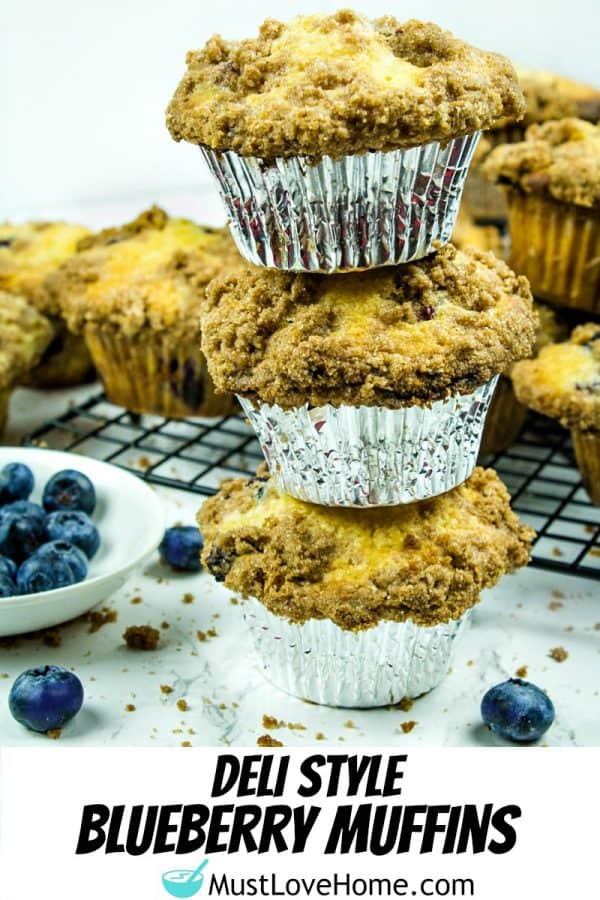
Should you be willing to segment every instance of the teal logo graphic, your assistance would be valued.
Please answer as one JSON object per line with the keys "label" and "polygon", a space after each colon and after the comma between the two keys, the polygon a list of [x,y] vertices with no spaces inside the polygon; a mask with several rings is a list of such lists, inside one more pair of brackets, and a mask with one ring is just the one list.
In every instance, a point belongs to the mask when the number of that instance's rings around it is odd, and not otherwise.
{"label": "teal logo graphic", "polygon": [[165,889],[172,897],[179,898],[192,898],[201,890],[204,880],[203,871],[208,863],[208,859],[204,859],[197,868],[193,870],[187,869],[176,869],[168,871],[162,875],[162,882]]}

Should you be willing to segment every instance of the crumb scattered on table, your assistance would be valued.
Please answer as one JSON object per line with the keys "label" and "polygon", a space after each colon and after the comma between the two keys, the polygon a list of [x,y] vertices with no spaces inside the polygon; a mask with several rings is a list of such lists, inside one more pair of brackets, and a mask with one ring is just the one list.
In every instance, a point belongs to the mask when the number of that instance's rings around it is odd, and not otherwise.
{"label": "crumb scattered on table", "polygon": [[568,652],[563,646],[558,646],[551,649],[548,655],[555,661],[560,663],[565,661],[568,657]]}
{"label": "crumb scattered on table", "polygon": [[412,708],[414,704],[414,700],[407,697],[405,697],[395,706],[399,709],[404,712],[408,712]]}
{"label": "crumb scattered on table", "polygon": [[284,745],[282,742],[267,734],[260,736],[257,740],[257,746],[264,747],[283,747]]}
{"label": "crumb scattered on table", "polygon": [[136,711],[136,708],[134,704],[133,704],[130,703],[125,706],[125,711],[127,712],[131,712]]}
{"label": "crumb scattered on table", "polygon": [[184,604],[191,604],[193,603],[195,598],[193,594],[189,592],[186,592],[183,596],[182,600]]}
{"label": "crumb scattered on table", "polygon": [[548,609],[551,611],[555,611],[563,607],[564,605],[561,601],[557,600],[552,600],[548,605]]}
{"label": "crumb scattered on table", "polygon": [[51,739],[56,740],[60,738],[62,733],[62,728],[57,728],[55,729],[51,729],[46,732],[46,736]]}
{"label": "crumb scattered on table", "polygon": [[515,673],[518,678],[524,679],[527,677],[528,673],[528,669],[527,665],[522,665],[517,669]]}
{"label": "crumb scattered on table", "polygon": [[132,605],[137,605],[142,603],[142,597],[140,596],[134,596],[130,601]]}
{"label": "crumb scattered on table", "polygon": [[403,733],[406,734],[410,733],[415,728],[418,723],[413,720],[408,720],[401,723],[400,727]]}
{"label": "crumb scattered on table", "polygon": [[153,627],[144,625],[145,626],[129,626],[123,634],[123,638],[125,642],[130,649],[142,650],[147,651],[156,649],[160,639],[160,632]]}
{"label": "crumb scattered on table", "polygon": [[111,624],[117,621],[118,617],[116,609],[104,608],[99,611],[92,611],[87,613],[86,618],[90,626],[87,633],[94,634],[107,624]]}

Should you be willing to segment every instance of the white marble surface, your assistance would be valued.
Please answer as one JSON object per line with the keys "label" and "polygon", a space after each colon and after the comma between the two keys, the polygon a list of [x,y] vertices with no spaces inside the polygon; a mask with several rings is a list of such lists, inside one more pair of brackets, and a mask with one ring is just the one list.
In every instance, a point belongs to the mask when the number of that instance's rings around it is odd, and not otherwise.
{"label": "white marble surface", "polygon": [[[600,745],[600,585],[596,582],[530,569],[508,577],[485,596],[456,655],[451,673],[439,688],[415,702],[409,713],[395,708],[370,711],[335,710],[310,705],[279,692],[262,678],[238,607],[230,602],[230,594],[205,574],[197,576],[175,575],[156,562],[149,565],[106,603],[118,612],[118,620],[91,635],[87,623],[79,622],[62,627],[60,647],[48,648],[38,639],[21,639],[14,647],[0,647],[0,744],[30,746],[48,739],[24,731],[9,715],[6,700],[13,678],[27,667],[52,662],[74,668],[86,684],[86,705],[76,720],[64,730],[58,745],[182,745],[226,745],[253,746],[265,731],[263,715],[303,725],[304,729],[281,728],[268,732],[286,745],[309,745],[319,739],[323,745],[399,746],[434,745],[499,745],[479,721],[479,705],[484,690],[526,665],[529,678],[548,691],[557,709],[557,721],[544,741],[551,746]],[[19,391],[14,398],[8,440],[16,443],[23,434],[89,391],[88,387],[75,393]],[[127,650],[120,636],[129,624],[149,624],[159,628],[164,621],[171,626],[162,630],[160,649],[150,652]],[[168,509],[168,522],[192,522],[200,497],[159,488]],[[548,656],[549,650],[559,645],[567,650],[568,658],[560,664]],[[214,629],[217,635],[201,642],[196,633]],[[418,724],[405,735],[400,726],[411,719]],[[189,708],[183,713],[176,705],[183,698]],[[162,693],[161,684],[174,688],[171,694]],[[193,594],[193,603],[182,601],[187,592]]]}

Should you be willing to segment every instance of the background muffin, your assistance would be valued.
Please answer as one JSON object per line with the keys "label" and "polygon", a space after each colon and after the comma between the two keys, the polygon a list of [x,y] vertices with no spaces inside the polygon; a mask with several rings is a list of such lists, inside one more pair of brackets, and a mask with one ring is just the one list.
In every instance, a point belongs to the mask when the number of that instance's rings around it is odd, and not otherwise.
{"label": "background muffin", "polygon": [[17,385],[24,375],[37,365],[43,353],[53,338],[54,332],[53,326],[49,320],[37,311],[35,307],[22,297],[0,290],[0,435],[3,430],[7,419],[9,399],[13,387]]}
{"label": "background muffin", "polygon": [[558,305],[570,306],[591,312],[600,310],[600,127],[572,118],[529,127],[524,142],[497,147],[489,156],[484,166],[484,173],[505,190],[509,207],[510,263],[516,271],[527,276],[535,296]]}
{"label": "background muffin", "polygon": [[59,304],[49,296],[44,286],[45,278],[76,252],[79,240],[88,235],[90,230],[82,226],[59,222],[28,222],[17,225],[10,223],[0,224],[0,289],[10,293],[25,296],[44,314],[52,318],[55,328],[55,335],[38,366],[24,377],[24,382],[39,387],[59,387],[79,384],[92,374],[91,358],[83,340],[69,333],[60,315]]}
{"label": "background muffin", "polygon": [[266,674],[280,686],[301,696],[336,705],[374,705],[418,694],[433,687],[447,671],[454,635],[483,588],[493,585],[505,573],[527,563],[533,534],[510,509],[507,491],[494,472],[477,469],[467,482],[446,495],[417,504],[382,510],[339,510],[303,503],[280,492],[269,478],[225,482],[218,494],[204,503],[197,517],[205,540],[203,562],[216,579],[251,601],[246,611]]}
{"label": "background muffin", "polygon": [[200,309],[206,285],[212,277],[239,263],[239,256],[226,230],[198,226],[189,220],[169,218],[163,210],[154,207],[122,227],[107,229],[80,242],[80,252],[46,281],[48,291],[60,304],[70,329],[84,335],[96,367],[110,399],[131,411],[175,417],[222,415],[232,411],[235,403],[230,396],[216,397],[200,346]]}
{"label": "background muffin", "polygon": [[520,401],[541,413],[557,420],[571,431],[576,458],[585,485],[593,502],[600,505],[600,324],[588,323],[575,328],[567,342],[547,344],[536,359],[523,361],[514,366],[512,376],[516,395]]}

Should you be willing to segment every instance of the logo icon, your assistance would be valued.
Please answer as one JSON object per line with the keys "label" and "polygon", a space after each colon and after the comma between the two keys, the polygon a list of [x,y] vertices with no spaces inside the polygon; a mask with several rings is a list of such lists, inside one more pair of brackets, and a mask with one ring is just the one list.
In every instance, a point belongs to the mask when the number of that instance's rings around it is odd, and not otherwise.
{"label": "logo icon", "polygon": [[165,872],[162,876],[163,887],[173,898],[193,898],[201,889],[204,881],[203,870],[208,863],[208,859],[204,859],[197,868],[193,870],[187,869],[176,869]]}

